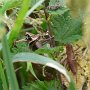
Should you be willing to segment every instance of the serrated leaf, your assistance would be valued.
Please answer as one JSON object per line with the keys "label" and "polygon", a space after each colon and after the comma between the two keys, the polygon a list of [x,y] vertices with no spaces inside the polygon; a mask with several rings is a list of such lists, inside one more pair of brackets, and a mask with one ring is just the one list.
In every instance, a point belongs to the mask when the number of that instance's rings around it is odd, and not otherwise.
{"label": "serrated leaf", "polygon": [[53,58],[55,54],[55,52],[58,52],[59,53],[63,51],[63,47],[58,46],[58,47],[51,48],[49,47],[44,47],[36,50],[35,52],[38,54],[43,55],[47,55],[51,58]]}
{"label": "serrated leaf", "polygon": [[[45,81],[36,81],[30,84],[29,88],[31,89],[29,90],[57,90],[55,89],[60,90],[62,89],[60,89],[60,85],[59,81],[56,81],[54,80],[49,82]],[[57,89],[57,87],[58,87],[58,88]]]}
{"label": "serrated leaf", "polygon": [[70,43],[71,43],[78,40],[83,36],[79,35],[72,35],[71,37],[67,37],[64,41],[64,43],[67,43],[65,44]]}
{"label": "serrated leaf", "polygon": [[54,36],[56,41],[58,41],[62,44],[72,43],[73,42],[79,39],[80,39],[80,38],[82,35],[82,23],[83,25],[81,17],[76,18],[72,18],[69,11],[65,12],[64,14],[60,15],[61,14],[55,15],[54,14],[51,18],[51,25]]}

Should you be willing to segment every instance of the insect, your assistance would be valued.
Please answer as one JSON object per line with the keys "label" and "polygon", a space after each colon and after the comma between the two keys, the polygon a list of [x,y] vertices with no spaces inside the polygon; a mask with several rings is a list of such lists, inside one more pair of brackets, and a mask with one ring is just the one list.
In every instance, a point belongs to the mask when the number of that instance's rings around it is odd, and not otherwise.
{"label": "insect", "polygon": [[29,46],[29,48],[33,50],[34,51],[42,47],[43,43],[49,42],[49,40],[50,40],[54,37],[50,37],[48,33],[49,32],[42,33],[42,35],[40,34],[35,34],[37,35],[27,32],[26,31],[25,38],[23,39],[21,39],[14,42],[14,46],[16,47],[16,43],[25,42],[27,42]]}
{"label": "insect", "polygon": [[42,47],[43,43],[49,42],[52,38],[53,38],[55,37],[50,37],[48,33],[48,31],[44,33],[43,32],[41,36],[40,34],[34,35],[30,33],[26,32],[26,39],[29,44],[30,48],[32,48],[32,50],[35,50]]}
{"label": "insect", "polygon": [[40,36],[38,35],[33,35],[30,33],[26,32],[25,37],[26,35],[26,39],[29,44],[29,47],[32,48],[33,51],[37,49],[42,47],[42,46],[39,40]]}
{"label": "insect", "polygon": [[73,74],[75,75],[77,71],[76,64],[75,56],[74,53],[72,45],[68,44],[67,43],[66,48],[67,60],[69,66]]}

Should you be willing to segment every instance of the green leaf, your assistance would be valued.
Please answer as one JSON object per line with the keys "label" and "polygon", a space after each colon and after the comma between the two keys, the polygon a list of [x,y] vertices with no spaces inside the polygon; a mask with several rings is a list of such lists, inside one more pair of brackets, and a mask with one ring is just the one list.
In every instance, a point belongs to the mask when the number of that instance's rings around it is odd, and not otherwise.
{"label": "green leaf", "polygon": [[70,12],[71,11],[68,11],[63,14],[52,15],[51,20],[51,24],[53,25],[51,25],[54,36],[56,41],[58,41],[62,44],[72,43],[81,38],[82,36],[82,27],[83,21],[82,23],[82,18],[80,17],[75,18],[71,17]]}
{"label": "green leaf", "polygon": [[66,37],[68,38],[64,40],[64,42],[65,44],[74,42],[80,39],[81,38],[83,37],[80,35],[71,35],[70,37]]}
{"label": "green leaf", "polygon": [[[32,90],[62,90],[60,89],[60,85],[59,81],[57,81],[53,80],[49,82],[45,81],[36,81],[30,84],[30,85],[29,89]],[[55,86],[56,83],[56,88]],[[57,89],[57,87],[58,87],[58,88]]]}
{"label": "green leaf", "polygon": [[27,43],[25,42],[18,42],[20,43],[16,43],[16,47],[12,47],[12,49],[11,49],[13,54],[19,53],[22,52],[31,52],[31,50],[29,48]]}
{"label": "green leaf", "polygon": [[48,26],[46,21],[43,21],[42,25],[41,23],[41,26],[45,32],[47,30]]}
{"label": "green leaf", "polygon": [[3,90],[2,84],[2,80],[0,78],[0,90]]}
{"label": "green leaf", "polygon": [[3,49],[2,47],[3,54],[4,62],[6,68],[6,72],[8,79],[11,90],[19,90],[19,89],[17,81],[15,74],[13,65],[11,59],[9,47],[7,41],[6,36],[4,36],[2,41],[2,45]]}
{"label": "green leaf", "polygon": [[71,82],[69,84],[69,90],[76,90],[76,87],[72,79],[71,78]]}
{"label": "green leaf", "polygon": [[47,55],[51,58],[53,58],[54,60],[55,53],[59,53],[63,51],[63,47],[59,46],[53,48],[47,47],[43,47],[41,48],[36,50],[35,53],[42,55],[46,54]]}
{"label": "green leaf", "polygon": [[20,32],[21,28],[23,24],[26,13],[28,11],[30,4],[31,0],[24,0],[22,6],[22,7],[19,13],[15,24],[11,31],[11,33],[10,33],[8,41],[11,48],[13,42],[18,36]]}
{"label": "green leaf", "polygon": [[27,12],[26,17],[27,17],[38,7],[46,0],[40,0]]}
{"label": "green leaf", "polygon": [[36,75],[33,68],[32,63],[28,63],[27,61],[27,71],[31,70],[30,71],[31,73],[37,80],[39,80]]}
{"label": "green leaf", "polygon": [[[60,80],[52,80],[48,82],[49,81],[39,81],[37,80],[31,83],[27,86],[25,86],[24,85],[23,90],[63,90],[60,88],[62,88],[60,84]],[[71,90],[70,88],[69,90]],[[73,88],[72,90],[74,90]]]}
{"label": "green leaf", "polygon": [[51,14],[52,16],[52,14],[55,15],[60,14],[61,15],[70,10],[67,8],[61,7],[56,10],[50,10],[48,11],[50,15]]}
{"label": "green leaf", "polygon": [[[31,14],[37,7],[40,6],[45,0],[41,0],[38,2],[28,11],[28,9],[32,0],[25,0],[23,2],[21,10],[19,11],[18,17],[17,16],[16,22],[13,28],[12,28],[12,30],[9,32],[9,35],[8,35],[8,42],[9,42],[9,45],[11,47],[12,46],[13,42],[18,36],[21,30],[21,27],[22,27],[25,17],[26,17]],[[2,44],[0,49],[1,51],[1,48],[2,48]],[[28,12],[27,11],[28,11]]]}
{"label": "green leaf", "polygon": [[68,74],[66,69],[60,64],[50,58],[46,57],[33,53],[23,52],[25,53],[20,53],[16,54],[13,58],[13,62],[30,62],[42,64],[53,68],[57,70],[61,73],[65,75],[68,81],[70,82],[71,80]]}
{"label": "green leaf", "polygon": [[[1,59],[0,59],[0,77],[2,82],[3,90],[8,90],[8,86],[6,81],[6,77],[5,78],[4,69],[3,70],[2,63],[1,63]],[[0,88],[0,90],[2,90],[2,89]],[[0,86],[1,87],[1,86]]]}

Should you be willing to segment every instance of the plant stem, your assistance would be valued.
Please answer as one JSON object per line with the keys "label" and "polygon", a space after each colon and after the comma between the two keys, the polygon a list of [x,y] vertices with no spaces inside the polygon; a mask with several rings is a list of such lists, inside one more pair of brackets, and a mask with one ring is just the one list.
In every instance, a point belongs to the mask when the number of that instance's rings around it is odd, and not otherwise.
{"label": "plant stem", "polygon": [[[48,29],[50,37],[53,37],[53,33],[52,32],[51,28],[51,24],[49,20],[48,19],[49,15],[46,8],[49,4],[49,1],[51,0],[46,0],[45,2],[45,6],[44,11],[46,20],[48,25]],[[54,38],[52,38],[50,41],[50,46],[53,47],[55,46],[55,43]]]}

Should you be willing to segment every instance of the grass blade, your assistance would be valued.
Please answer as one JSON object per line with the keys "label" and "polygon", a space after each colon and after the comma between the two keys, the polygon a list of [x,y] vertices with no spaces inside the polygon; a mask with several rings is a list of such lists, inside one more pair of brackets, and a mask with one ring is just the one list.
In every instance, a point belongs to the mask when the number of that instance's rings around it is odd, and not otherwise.
{"label": "grass blade", "polygon": [[39,80],[35,73],[31,62],[29,64],[27,61],[27,71],[30,71],[33,76],[38,80]]}
{"label": "grass blade", "polygon": [[[2,81],[3,89],[4,90],[8,90],[8,88],[5,76],[4,71],[2,67],[2,64],[0,60],[0,76]],[[1,90],[1,89],[0,88],[0,90]]]}
{"label": "grass blade", "polygon": [[28,17],[36,8],[42,4],[45,0],[41,0],[37,2],[27,13],[25,17]]}
{"label": "grass blade", "polygon": [[31,62],[40,64],[48,66],[53,68],[57,70],[61,73],[64,74],[69,82],[69,90],[76,90],[75,85],[72,78],[70,76],[65,68],[60,64],[50,58],[46,57],[33,53],[23,52],[25,53],[19,53],[14,56],[13,57],[13,62]]}
{"label": "grass blade", "polygon": [[13,42],[18,36],[20,32],[21,28],[23,24],[26,13],[27,12],[31,2],[31,0],[24,0],[22,4],[22,7],[19,13],[15,24],[10,33],[9,40],[8,39],[9,43],[10,48],[11,47],[13,43]]}
{"label": "grass blade", "polygon": [[3,50],[2,48],[4,61],[6,68],[6,72],[10,86],[11,90],[19,90],[18,84],[16,78],[13,65],[11,60],[10,53],[8,45],[6,38],[6,36],[4,36],[2,42]]}
{"label": "grass blade", "polygon": [[16,54],[13,58],[13,62],[30,62],[37,63],[51,67],[57,70],[61,73],[65,75],[68,81],[71,82],[71,80],[68,74],[66,69],[60,64],[50,58],[46,57],[33,53],[23,52],[25,53],[20,53]]}

